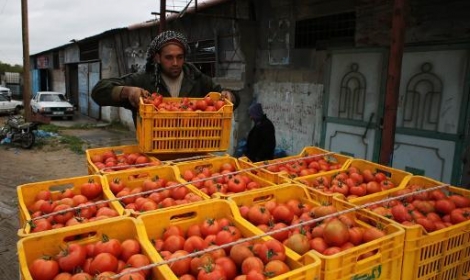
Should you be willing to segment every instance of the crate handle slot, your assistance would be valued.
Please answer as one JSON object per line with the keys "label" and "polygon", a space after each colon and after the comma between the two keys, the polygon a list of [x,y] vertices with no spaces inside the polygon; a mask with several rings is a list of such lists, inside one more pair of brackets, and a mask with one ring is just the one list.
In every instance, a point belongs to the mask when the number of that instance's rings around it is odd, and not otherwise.
{"label": "crate handle slot", "polygon": [[190,212],[188,212],[174,215],[170,217],[170,221],[175,222],[176,219],[176,221],[183,220],[188,220],[193,218],[197,216],[197,213],[194,211]]}
{"label": "crate handle slot", "polygon": [[209,168],[211,171],[213,167],[213,164],[209,163],[207,164],[203,164],[195,166],[194,169],[195,171],[196,169],[197,173],[201,173],[204,168]]}
{"label": "crate handle slot", "polygon": [[253,199],[253,203],[257,203],[258,204],[267,202],[273,199],[274,197],[274,195],[272,194],[267,194],[269,195],[260,196]]}
{"label": "crate handle slot", "polygon": [[149,173],[147,172],[143,172],[145,173],[141,173],[130,175],[128,177],[128,181],[138,180],[147,179],[150,177]]}
{"label": "crate handle slot", "polygon": [[79,233],[71,235],[64,236],[63,241],[63,242],[67,243],[76,242],[89,239],[100,239],[96,230],[91,231],[82,233]]}
{"label": "crate handle slot", "polygon": [[72,183],[65,183],[63,184],[57,185],[53,185],[49,187],[49,190],[52,192],[58,191],[56,192],[58,192],[73,188],[74,186],[74,184]]}
{"label": "crate handle slot", "polygon": [[[357,265],[356,271],[362,271],[368,267],[370,267],[372,263],[379,263],[382,256],[382,255],[378,250],[377,248],[373,249],[365,252],[356,258],[356,267]],[[373,254],[364,258],[360,258],[365,254],[369,254],[367,253],[371,253]],[[379,279],[377,278],[371,278],[374,279]]]}

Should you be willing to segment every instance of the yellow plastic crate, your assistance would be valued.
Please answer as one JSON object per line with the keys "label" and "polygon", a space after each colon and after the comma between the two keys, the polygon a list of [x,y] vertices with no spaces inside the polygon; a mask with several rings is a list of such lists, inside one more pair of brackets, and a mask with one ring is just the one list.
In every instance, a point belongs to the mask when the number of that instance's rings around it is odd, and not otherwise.
{"label": "yellow plastic crate", "polygon": [[[195,153],[221,151],[226,151],[229,146],[232,126],[233,110],[233,105],[228,99],[224,106],[217,111],[188,111],[180,112],[170,111],[159,112],[150,104],[145,104],[141,98],[137,120],[137,135],[139,146],[142,151],[149,153]],[[216,92],[212,92],[208,94],[213,100],[220,100],[221,94]],[[163,98],[163,101],[173,102],[181,100],[181,98]],[[202,100],[204,98],[189,98],[192,101]]]}
{"label": "yellow plastic crate", "polygon": [[[200,202],[179,208],[171,209],[165,212],[144,214],[139,216],[137,220],[142,222],[143,226],[139,230],[143,231],[142,236],[146,236],[147,240],[161,238],[165,229],[171,225],[178,225],[186,232],[191,225],[196,224],[201,224],[206,218],[227,218],[242,232],[242,238],[249,238],[256,235],[239,215],[240,214],[232,212],[235,206],[226,200],[217,199]],[[269,279],[277,280],[286,279],[306,279],[319,280],[320,270],[320,261],[318,257],[312,255],[300,257],[286,249],[286,262],[291,269],[289,272]],[[174,280],[178,279],[167,264],[160,267],[163,272],[166,280]],[[163,260],[159,254],[150,254],[154,257],[153,262],[157,263]],[[264,240],[268,240],[270,236],[260,237]]]}
{"label": "yellow plastic crate", "polygon": [[92,160],[92,156],[103,154],[108,151],[112,151],[117,155],[115,156],[120,156],[126,154],[135,153],[139,153],[147,157],[151,161],[147,164],[137,165],[130,165],[126,168],[142,168],[159,166],[163,164],[160,159],[146,154],[141,151],[138,145],[124,145],[120,146],[116,146],[106,147],[87,149],[86,154],[88,170],[88,174],[92,175],[95,174],[104,174],[116,172],[127,169],[109,168],[111,169],[101,169],[94,164]]}
{"label": "yellow plastic crate", "polygon": [[[136,239],[140,242],[142,253],[152,259],[152,254],[155,254],[152,246],[148,240],[139,236],[138,226],[140,226],[135,219],[128,217],[121,217],[108,220],[102,220],[92,224],[84,224],[77,228],[62,228],[55,232],[43,235],[26,237],[18,241],[17,246],[20,270],[22,279],[27,280],[33,280],[28,267],[34,260],[45,255],[54,256],[59,253],[60,248],[66,248],[68,244],[76,243],[85,245],[86,244],[95,243],[101,240],[102,234],[106,235],[110,238],[115,238],[122,242],[128,238],[132,238]],[[158,266],[152,267],[151,280],[164,279],[163,275]],[[74,240],[68,242],[65,240]]]}
{"label": "yellow plastic crate", "polygon": [[[33,233],[30,225],[27,221],[31,221],[31,215],[29,212],[28,207],[34,203],[36,195],[41,191],[46,190],[51,191],[51,199],[56,200],[59,196],[61,192],[67,189],[71,189],[74,195],[79,194],[81,185],[91,180],[98,182],[102,185],[103,192],[99,199],[104,200],[108,200],[112,198],[112,193],[105,188],[106,183],[101,175],[88,175],[86,176],[74,177],[55,180],[44,181],[40,182],[24,184],[17,187],[17,191],[19,212],[20,229],[18,231],[18,236],[22,237],[39,234],[44,232]],[[129,215],[122,208],[118,202],[114,201],[109,201],[109,207],[117,211],[120,216],[124,216]],[[55,231],[57,229],[52,229],[46,232]],[[69,227],[78,227],[74,225]],[[95,223],[94,221],[88,223]]]}
{"label": "yellow plastic crate", "polygon": [[[470,275],[470,221],[463,222],[443,229],[428,233],[419,225],[406,226],[387,218],[386,219],[405,230],[405,236],[403,254],[403,265],[401,269],[401,279],[469,279]],[[411,185],[415,184],[427,188],[444,185],[444,183],[422,176],[412,176],[407,184]],[[361,205],[385,199],[393,196],[398,190],[392,192],[383,194],[379,193],[369,197],[364,197],[354,201],[354,205]],[[465,196],[470,198],[470,191],[461,188],[451,187],[447,187],[443,190]]]}
{"label": "yellow plastic crate", "polygon": [[[284,171],[277,172],[269,170],[271,168],[268,166],[274,166],[274,164],[280,162],[293,163],[295,159],[301,159],[308,156],[319,155],[326,155],[323,157],[329,161],[336,162],[342,167],[334,170],[340,170],[344,169],[352,158],[347,156],[335,153],[316,147],[312,146],[308,146],[303,149],[299,154],[276,159],[265,161],[252,163],[247,157],[239,157],[241,164],[250,164],[255,166],[260,167],[259,171],[253,173],[259,176],[263,177],[275,183],[280,184],[285,182],[285,179],[302,178],[305,176],[302,176],[288,173]],[[325,172],[320,170],[317,174],[321,174]]]}
{"label": "yellow plastic crate", "polygon": [[[401,228],[388,222],[380,216],[361,210],[353,211],[356,222],[363,228],[372,227],[361,220],[366,217],[376,225],[382,226],[386,234],[385,236],[376,240],[353,247],[333,255],[327,256],[311,250],[304,255],[312,254],[320,258],[321,262],[321,275],[320,279],[324,280],[377,279],[390,279],[388,280],[400,279],[400,270],[402,263],[404,232]],[[352,209],[353,205],[341,200],[337,200],[334,196],[327,196],[299,185],[287,183],[273,187],[258,190],[248,194],[232,195],[228,200],[236,203],[237,207],[245,205],[250,206],[257,204],[262,205],[269,201],[274,200],[281,202],[285,202],[292,198],[299,199],[302,203],[317,206],[326,204],[335,206],[338,211]],[[261,235],[262,231],[246,220],[241,218],[250,225],[252,230]],[[359,259],[360,256],[371,252],[377,252],[373,255],[363,259]]]}
{"label": "yellow plastic crate", "polygon": [[[411,173],[398,169],[393,168],[375,163],[370,161],[359,159],[352,159],[347,162],[344,169],[339,171],[337,170],[329,171],[322,174],[315,174],[307,176],[295,178],[293,180],[294,182],[302,184],[309,187],[310,183],[321,176],[325,176],[331,180],[332,178],[340,172],[352,167],[357,168],[360,172],[366,169],[370,169],[372,173],[381,172],[385,174],[394,184],[395,187],[390,190],[382,191],[386,193],[392,190],[402,188],[408,181],[412,175]],[[357,198],[351,198],[347,200],[352,202]],[[343,196],[340,194],[325,194],[326,195],[336,195]],[[368,197],[371,195],[367,195],[364,197]]]}
{"label": "yellow plastic crate", "polygon": [[[170,166],[162,166],[162,167],[150,169],[137,169],[118,172],[103,175],[105,181],[105,185],[104,189],[109,192],[112,199],[117,199],[116,195],[112,193],[109,187],[109,183],[115,180],[119,180],[123,182],[128,188],[132,190],[138,187],[141,187],[144,181],[148,179],[156,178],[156,177],[165,179],[169,181],[179,182],[177,177],[177,173],[174,167]],[[131,215],[135,217],[143,213],[132,209],[125,209],[122,203],[118,203],[118,206],[121,211],[126,211]],[[202,193],[193,186],[189,185],[184,185],[189,191],[197,196],[201,197],[201,199],[205,199]],[[183,206],[181,205],[176,205],[170,207],[162,208],[151,211],[165,211],[170,208]]]}
{"label": "yellow plastic crate", "polygon": [[[243,169],[236,158],[228,156],[224,156],[220,157],[217,157],[205,159],[197,161],[187,162],[178,163],[174,165],[178,172],[177,176],[181,183],[187,183],[187,181],[182,178],[182,174],[187,170],[201,170],[204,168],[209,168],[212,173],[219,172],[221,168],[224,163],[229,163],[235,168],[235,172],[238,171],[243,171]],[[246,172],[241,172],[236,174],[246,175],[253,181],[257,182],[261,188],[271,186],[275,184],[272,182],[254,174],[248,171]],[[216,192],[211,196],[217,198],[221,198],[225,199],[231,195],[220,192]],[[207,199],[212,197],[201,191],[200,193]],[[248,190],[244,192],[250,192]]]}

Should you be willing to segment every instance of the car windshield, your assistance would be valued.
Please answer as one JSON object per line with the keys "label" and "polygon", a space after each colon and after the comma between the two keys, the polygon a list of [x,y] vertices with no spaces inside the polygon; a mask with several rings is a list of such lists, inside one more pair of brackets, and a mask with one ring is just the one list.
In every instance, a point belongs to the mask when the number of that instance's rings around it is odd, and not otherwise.
{"label": "car windshield", "polygon": [[5,96],[1,95],[0,96],[0,101],[9,101]]}
{"label": "car windshield", "polygon": [[63,95],[57,94],[42,94],[40,97],[40,101],[54,102],[58,102],[65,101],[65,97]]}

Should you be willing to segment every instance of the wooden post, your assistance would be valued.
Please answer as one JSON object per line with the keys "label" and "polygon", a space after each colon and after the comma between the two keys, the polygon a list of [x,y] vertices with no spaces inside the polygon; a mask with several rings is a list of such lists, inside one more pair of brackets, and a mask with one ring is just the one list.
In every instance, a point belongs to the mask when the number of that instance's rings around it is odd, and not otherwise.
{"label": "wooden post", "polygon": [[160,0],[160,18],[159,29],[159,33],[161,33],[166,30],[166,0]]}
{"label": "wooden post", "polygon": [[31,78],[30,69],[29,46],[29,37],[28,14],[28,0],[21,0],[22,8],[22,30],[23,52],[23,81],[24,79],[23,88],[23,100],[25,116],[26,121],[31,121],[31,111],[30,107],[31,91]]}
{"label": "wooden post", "polygon": [[405,0],[395,0],[393,8],[391,38],[387,78],[386,87],[385,106],[383,124],[383,128],[381,138],[381,145],[379,163],[386,165],[392,165],[392,160],[395,141],[396,122],[398,102],[401,73],[402,61],[404,45],[405,26],[404,13]]}

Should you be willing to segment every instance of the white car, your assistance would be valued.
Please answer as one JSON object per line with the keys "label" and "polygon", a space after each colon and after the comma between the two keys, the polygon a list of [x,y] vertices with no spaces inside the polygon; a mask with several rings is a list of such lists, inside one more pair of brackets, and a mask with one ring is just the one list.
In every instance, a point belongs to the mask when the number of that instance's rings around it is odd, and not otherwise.
{"label": "white car", "polygon": [[2,95],[6,97],[11,99],[12,95],[12,93],[10,89],[2,86],[0,86],[0,95]]}
{"label": "white car", "polygon": [[23,102],[21,101],[10,99],[5,96],[1,94],[0,95],[0,113],[4,114],[5,113],[11,114],[9,113],[17,114],[19,113],[22,108],[23,110]]}
{"label": "white car", "polygon": [[50,117],[59,117],[73,119],[74,111],[74,106],[69,102],[67,100],[64,93],[59,92],[47,91],[42,91],[36,93],[32,98],[30,104],[32,112],[35,113]]}

